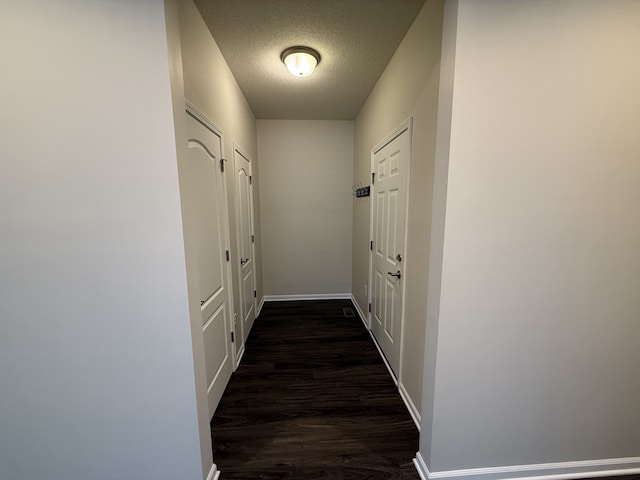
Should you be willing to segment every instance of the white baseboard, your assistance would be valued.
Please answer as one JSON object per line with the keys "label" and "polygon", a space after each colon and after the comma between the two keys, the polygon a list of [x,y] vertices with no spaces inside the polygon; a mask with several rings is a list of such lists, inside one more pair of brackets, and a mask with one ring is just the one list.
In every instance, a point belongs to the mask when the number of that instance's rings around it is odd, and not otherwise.
{"label": "white baseboard", "polygon": [[265,301],[265,297],[263,296],[260,301],[257,307],[256,315],[256,319],[259,316],[264,305]]}
{"label": "white baseboard", "polygon": [[419,432],[421,428],[421,415],[403,384],[400,381],[399,386],[399,391],[400,395],[404,402]]}
{"label": "white baseboard", "polygon": [[217,468],[216,464],[214,463],[211,468],[206,478],[206,480],[218,480],[220,477],[220,472]]}
{"label": "white baseboard", "polygon": [[396,386],[398,386],[398,380],[395,375],[381,349],[370,328],[368,324],[367,318],[359,307],[359,306],[352,294],[351,296],[351,300],[363,323],[372,340],[380,355],[392,378]]}
{"label": "white baseboard", "polygon": [[234,372],[238,368],[240,364],[245,351],[245,345],[244,342],[240,349],[236,354],[234,369]]}
{"label": "white baseboard", "polygon": [[373,334],[373,332],[369,329],[368,328],[368,332],[381,357],[384,363],[387,368],[390,375],[395,385],[398,386],[398,380],[386,358]]}
{"label": "white baseboard", "polygon": [[414,465],[421,479],[422,480],[428,480],[428,469],[420,452],[416,452],[416,456],[413,460]]}
{"label": "white baseboard", "polygon": [[565,480],[624,475],[634,475],[640,473],[640,457],[620,458],[596,460],[552,463],[479,468],[430,472],[419,451],[413,461],[420,476],[424,480],[446,479],[487,480]]}
{"label": "white baseboard", "polygon": [[360,318],[364,325],[367,330],[369,329],[368,321],[368,317],[361,309],[354,296],[352,294],[350,297],[353,304]]}
{"label": "white baseboard", "polygon": [[351,293],[337,293],[333,294],[306,294],[284,295],[265,295],[262,302],[277,301],[285,301],[308,300],[316,300],[347,299],[351,299]]}

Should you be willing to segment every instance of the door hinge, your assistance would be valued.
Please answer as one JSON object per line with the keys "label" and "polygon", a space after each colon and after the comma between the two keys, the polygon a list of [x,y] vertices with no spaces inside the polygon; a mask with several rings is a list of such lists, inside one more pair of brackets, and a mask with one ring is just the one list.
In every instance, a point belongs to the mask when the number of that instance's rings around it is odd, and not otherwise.
{"label": "door hinge", "polygon": [[368,305],[368,312],[371,312],[372,310],[372,305],[370,302]]}
{"label": "door hinge", "polygon": [[254,298],[257,298],[257,292],[258,291],[254,290]]}
{"label": "door hinge", "polygon": [[373,251],[373,242],[371,239],[370,244],[370,250]]}
{"label": "door hinge", "polygon": [[225,173],[223,172],[225,171],[224,169],[224,165],[225,159],[221,158],[220,161],[220,168],[221,172]]}
{"label": "door hinge", "polygon": [[375,172],[372,172],[371,177],[372,175],[372,178],[371,183],[374,184],[375,182]]}
{"label": "door hinge", "polygon": [[235,343],[234,332],[231,332],[231,340],[232,344],[234,341]]}
{"label": "door hinge", "polygon": [[255,243],[255,235],[251,235],[251,239],[252,243]]}
{"label": "door hinge", "polygon": [[226,250],[226,261],[229,262],[230,260],[230,254],[229,250]]}

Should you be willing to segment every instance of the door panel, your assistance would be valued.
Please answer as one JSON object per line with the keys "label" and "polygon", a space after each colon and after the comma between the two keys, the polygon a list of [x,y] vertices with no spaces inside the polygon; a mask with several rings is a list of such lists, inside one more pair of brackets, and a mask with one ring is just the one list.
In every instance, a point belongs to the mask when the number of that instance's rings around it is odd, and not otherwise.
{"label": "door panel", "polygon": [[237,216],[236,220],[237,228],[240,269],[239,289],[240,293],[242,331],[244,341],[248,336],[256,316],[255,279],[254,242],[252,190],[252,180],[251,161],[248,155],[236,146],[234,153],[234,161],[236,177],[236,204]]}
{"label": "door panel", "polygon": [[215,383],[216,377],[224,373],[224,367],[226,363],[226,355],[227,349],[225,345],[226,337],[226,328],[224,328],[224,335],[218,334],[223,332],[216,326],[221,326],[226,324],[225,319],[227,313],[224,308],[224,305],[220,305],[219,309],[210,316],[203,328],[204,342],[208,347],[205,357],[206,365],[207,385],[211,385]]}
{"label": "door panel", "polygon": [[372,237],[374,244],[372,251],[372,277],[373,287],[371,291],[372,317],[371,330],[394,374],[399,375],[401,341],[404,262],[405,260],[406,212],[408,177],[409,131],[408,127],[402,130],[387,143],[373,153],[373,164],[375,179],[373,187],[375,200],[372,204]]}
{"label": "door panel", "polygon": [[209,413],[212,417],[233,370],[230,336],[230,307],[226,251],[228,243],[225,211],[226,205],[223,174],[220,168],[221,152],[221,137],[191,115],[187,113],[188,151],[188,182],[193,200],[191,204],[197,219],[194,232],[198,271],[198,288],[200,295],[208,393]]}
{"label": "door panel", "polygon": [[195,240],[199,268],[198,272],[201,300],[206,300],[223,291],[223,272],[220,255],[222,244],[217,225],[217,206],[216,191],[210,186],[216,175],[214,161],[210,160],[212,157],[208,150],[198,141],[191,140],[189,144],[192,162],[193,176],[192,189],[197,192],[198,200],[194,205],[197,210],[198,230]]}

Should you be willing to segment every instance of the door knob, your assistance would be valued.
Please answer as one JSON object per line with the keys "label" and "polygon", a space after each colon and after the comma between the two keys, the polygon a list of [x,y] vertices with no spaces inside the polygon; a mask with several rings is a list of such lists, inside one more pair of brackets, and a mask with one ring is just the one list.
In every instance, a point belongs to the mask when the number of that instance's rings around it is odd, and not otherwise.
{"label": "door knob", "polygon": [[399,262],[403,261],[402,260],[402,258],[401,254],[397,254],[396,256],[396,260]]}
{"label": "door knob", "polygon": [[386,273],[389,275],[395,277],[399,279],[401,278],[401,273],[399,270],[395,273],[389,272]]}

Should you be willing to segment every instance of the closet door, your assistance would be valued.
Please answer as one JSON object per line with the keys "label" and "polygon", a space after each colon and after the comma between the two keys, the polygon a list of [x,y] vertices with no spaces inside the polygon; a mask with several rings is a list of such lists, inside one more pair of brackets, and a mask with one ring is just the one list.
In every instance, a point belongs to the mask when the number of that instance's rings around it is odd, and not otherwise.
{"label": "closet door", "polygon": [[198,288],[200,295],[202,322],[202,329],[204,340],[209,409],[210,417],[212,417],[233,370],[231,315],[227,256],[228,230],[226,215],[226,198],[221,150],[221,136],[211,129],[187,112],[188,144],[188,178],[192,205],[198,219],[194,234],[196,246],[198,273]]}
{"label": "closet door", "polygon": [[248,336],[256,315],[254,246],[255,242],[253,223],[253,205],[251,161],[249,156],[236,145],[234,149],[234,160],[236,179],[236,217],[240,273],[239,284],[243,338],[245,341]]}
{"label": "closet door", "polygon": [[373,151],[373,167],[374,177],[372,207],[372,307],[371,330],[397,379],[400,374],[400,355],[402,336],[405,251],[408,179],[410,144],[409,123],[407,126],[394,134]]}

